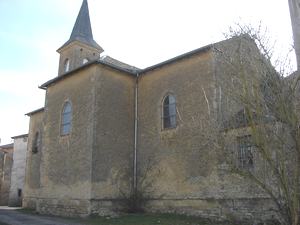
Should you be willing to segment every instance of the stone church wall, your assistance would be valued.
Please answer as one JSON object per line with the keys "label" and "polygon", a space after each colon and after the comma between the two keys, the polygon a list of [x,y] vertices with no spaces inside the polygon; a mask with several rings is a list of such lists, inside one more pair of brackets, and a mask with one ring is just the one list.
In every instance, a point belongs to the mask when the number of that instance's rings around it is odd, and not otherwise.
{"label": "stone church wall", "polygon": [[[183,212],[188,207],[191,211],[197,201],[187,201],[187,199],[193,199],[197,200],[217,198],[220,194],[220,182],[218,178],[218,172],[216,168],[219,158],[213,144],[214,137],[212,136],[217,133],[212,129],[214,126],[213,118],[215,117],[215,90],[213,60],[213,55],[211,50],[206,50],[152,71],[140,77],[139,84],[139,145],[138,150],[139,172],[139,179],[147,178],[149,184],[140,184],[140,189],[152,199],[151,204],[147,206],[152,209],[159,205],[166,205],[165,210],[179,210]],[[163,129],[162,124],[162,102],[164,97],[170,93],[176,97],[177,117],[177,126],[173,129]],[[147,168],[148,163],[153,166]]]}
{"label": "stone church wall", "polygon": [[[91,197],[91,176],[92,154],[94,130],[94,117],[95,87],[94,83],[95,75],[95,66],[78,71],[76,75],[71,78],[66,78],[55,85],[51,86],[47,89],[45,110],[44,115],[44,126],[42,138],[43,147],[41,158],[41,174],[39,194],[40,193],[38,202],[36,204],[37,210],[42,213],[49,213],[59,215],[85,215],[89,213],[89,200]],[[72,106],[72,125],[70,134],[62,136],[60,132],[61,114],[66,101],[70,102]],[[79,210],[84,208],[85,210]]]}
{"label": "stone church wall", "polygon": [[[43,164],[43,174],[41,182],[42,188],[42,196],[43,200],[38,203],[38,210],[42,213],[49,213],[57,215],[86,215],[89,211],[89,200],[91,197],[91,176],[92,154],[94,131],[94,120],[95,110],[94,106],[95,98],[95,79],[96,67],[92,66],[81,70],[71,77],[66,78],[58,83],[47,88],[45,111],[45,123],[43,141],[44,145]],[[72,108],[72,119],[71,132],[67,135],[61,135],[60,126],[63,107],[68,100],[71,104]],[[80,208],[86,208],[82,212]]]}
{"label": "stone church wall", "polygon": [[[222,218],[233,216],[244,218],[259,217],[263,215],[270,216],[270,201],[252,184],[225,171],[224,173],[226,153],[219,142],[220,131],[223,123],[241,108],[235,101],[228,102],[225,95],[227,89],[233,86],[226,86],[228,79],[231,83],[231,70],[226,70],[226,63],[218,61],[213,48],[157,69],[142,76],[139,81],[139,145],[138,149],[139,175],[138,179],[147,179],[139,187],[149,200],[146,208],[151,211],[163,211]],[[167,93],[175,94],[177,107],[177,127],[173,129],[162,129],[162,100]],[[227,48],[231,50],[229,55],[240,47],[243,54],[246,48],[250,55],[253,46],[248,43],[235,39],[221,42],[219,48],[224,50]],[[257,55],[257,47],[252,51]],[[234,59],[235,55],[231,55]]]}
{"label": "stone church wall", "polygon": [[[125,197],[130,191],[132,179],[132,165],[134,145],[134,102],[135,78],[134,76],[119,72],[110,68],[99,65],[96,72],[98,75],[95,80],[96,90],[95,113],[95,130],[92,165],[92,213],[103,214],[112,209],[116,208],[120,208],[118,200]],[[106,201],[111,199],[114,201]]]}
{"label": "stone church wall", "polygon": [[[41,159],[43,152],[43,123],[44,111],[42,110],[29,116],[30,118],[29,130],[28,141],[26,157],[26,169],[24,189],[23,207],[27,208],[36,209],[37,200],[40,196],[41,178],[41,172],[42,168]],[[34,139],[37,132],[40,134],[40,141],[38,151],[34,153],[33,148]]]}

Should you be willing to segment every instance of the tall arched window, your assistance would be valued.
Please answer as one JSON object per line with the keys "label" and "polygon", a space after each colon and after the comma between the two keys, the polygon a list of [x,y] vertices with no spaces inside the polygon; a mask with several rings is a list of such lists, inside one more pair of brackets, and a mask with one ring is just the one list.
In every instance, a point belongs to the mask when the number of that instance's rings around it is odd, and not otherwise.
{"label": "tall arched window", "polygon": [[176,100],[174,96],[172,95],[168,95],[164,98],[163,103],[163,127],[164,129],[169,128],[175,128],[176,126]]}
{"label": "tall arched window", "polygon": [[70,68],[70,60],[68,59],[66,59],[64,63],[64,72],[68,72]]}
{"label": "tall arched window", "polygon": [[39,132],[36,132],[32,145],[32,153],[37,153],[39,151],[40,137]]}
{"label": "tall arched window", "polygon": [[61,135],[65,135],[69,134],[71,130],[72,120],[72,108],[70,102],[66,102],[64,105],[62,113],[61,126]]}

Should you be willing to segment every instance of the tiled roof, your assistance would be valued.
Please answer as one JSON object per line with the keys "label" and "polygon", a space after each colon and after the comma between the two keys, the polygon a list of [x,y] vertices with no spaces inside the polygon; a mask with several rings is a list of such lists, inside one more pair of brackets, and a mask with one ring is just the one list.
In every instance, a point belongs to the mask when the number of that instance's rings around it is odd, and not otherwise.
{"label": "tiled roof", "polygon": [[78,41],[84,43],[102,51],[104,50],[94,41],[92,31],[89,13],[88,5],[87,0],[83,0],[83,2],[77,18],[71,34],[70,38],[63,46],[58,49],[58,51],[69,44],[74,41]]}

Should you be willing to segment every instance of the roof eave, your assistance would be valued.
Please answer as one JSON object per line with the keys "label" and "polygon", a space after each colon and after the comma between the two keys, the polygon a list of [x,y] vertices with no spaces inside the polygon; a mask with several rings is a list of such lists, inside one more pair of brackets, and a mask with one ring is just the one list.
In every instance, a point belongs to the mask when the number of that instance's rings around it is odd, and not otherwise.
{"label": "roof eave", "polygon": [[42,111],[44,111],[44,107],[40,108],[25,114],[26,116],[30,116],[34,114],[38,113]]}
{"label": "roof eave", "polygon": [[141,73],[146,73],[148,72],[164,66],[178,61],[179,60],[189,57],[198,53],[207,51],[211,49],[213,45],[214,44],[210,44],[210,45],[205,46],[191,51],[177,56],[175,57],[162,62],[146,68],[139,71]]}
{"label": "roof eave", "polygon": [[66,78],[70,76],[76,72],[86,68],[94,64],[101,64],[105,66],[107,66],[113,69],[132,75],[136,76],[136,71],[134,70],[131,71],[114,65],[109,63],[104,62],[100,60],[94,60],[87,63],[82,66],[68,72],[55,78],[48,81],[40,86],[38,87],[41,89],[46,90],[50,85],[55,83]]}
{"label": "roof eave", "polygon": [[22,134],[24,135],[19,135],[11,137],[11,139],[15,139],[20,138],[28,137],[28,134]]}

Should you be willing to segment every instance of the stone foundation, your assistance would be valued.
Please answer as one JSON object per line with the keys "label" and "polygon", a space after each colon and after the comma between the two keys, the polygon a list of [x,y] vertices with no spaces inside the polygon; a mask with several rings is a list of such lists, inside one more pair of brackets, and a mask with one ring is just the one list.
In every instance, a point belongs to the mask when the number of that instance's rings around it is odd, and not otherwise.
{"label": "stone foundation", "polygon": [[22,204],[23,208],[25,208],[35,210],[37,209],[37,200],[36,198],[32,198],[26,197],[24,198],[23,199],[23,206]]}
{"label": "stone foundation", "polygon": [[244,199],[165,199],[149,200],[146,206],[146,211],[153,212],[157,212],[182,214],[194,216],[197,216],[219,220],[262,220],[274,219],[276,216],[274,213],[274,206],[271,200],[266,198],[246,198]]}
{"label": "stone foundation", "polygon": [[[182,214],[220,220],[242,220],[261,221],[275,218],[274,207],[270,199],[264,198],[246,198],[244,199],[154,199],[148,200],[145,207],[145,211],[156,213],[169,213]],[[89,200],[69,200],[45,199],[25,198],[23,206],[25,208],[35,209],[40,213],[60,216],[75,217],[85,217],[89,215],[110,216],[114,216],[121,211],[124,211],[125,207],[123,200],[112,199],[108,200],[103,199],[99,200],[95,199]]]}
{"label": "stone foundation", "polygon": [[104,199],[94,199],[92,200],[91,201],[91,214],[95,215],[104,216],[114,216],[118,213],[125,210],[124,200],[116,199],[112,199],[108,200]]}
{"label": "stone foundation", "polygon": [[68,217],[85,217],[91,214],[90,211],[90,200],[78,199],[43,199],[28,198],[24,199],[24,206],[22,207],[27,208],[34,209],[41,214],[45,214],[52,215]]}

